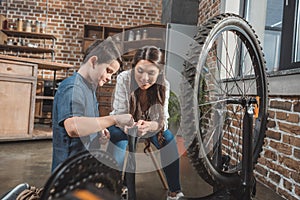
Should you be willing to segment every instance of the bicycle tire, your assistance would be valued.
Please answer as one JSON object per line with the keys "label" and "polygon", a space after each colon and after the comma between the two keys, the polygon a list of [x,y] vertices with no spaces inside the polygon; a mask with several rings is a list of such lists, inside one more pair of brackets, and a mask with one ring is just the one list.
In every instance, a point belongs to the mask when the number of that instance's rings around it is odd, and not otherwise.
{"label": "bicycle tire", "polygon": [[44,190],[41,196],[41,200],[45,200],[58,198],[62,198],[70,192],[78,188],[84,187],[90,184],[97,188],[106,189],[112,194],[116,196],[121,196],[122,181],[121,172],[115,169],[119,168],[118,167],[116,162],[110,155],[105,152],[98,150],[90,150],[81,152],[69,158],[60,165],[56,169],[46,183],[44,187]]}
{"label": "bicycle tire", "polygon": [[[258,115],[253,124],[253,164],[256,163],[263,145],[267,123],[267,109],[268,95],[265,69],[266,67],[263,53],[257,36],[252,28],[246,20],[234,14],[229,13],[225,13],[212,18],[199,27],[197,35],[194,37],[195,43],[190,45],[190,50],[187,55],[189,59],[184,63],[183,78],[181,86],[181,129],[185,130],[183,135],[188,154],[193,166],[201,177],[211,185],[225,187],[238,187],[241,182],[240,176],[241,168],[241,147],[242,116],[244,112],[243,107],[235,102],[234,103],[229,99],[238,99],[259,98],[258,106],[259,110]],[[228,165],[226,169],[225,164]],[[225,162],[226,159],[230,160]]]}

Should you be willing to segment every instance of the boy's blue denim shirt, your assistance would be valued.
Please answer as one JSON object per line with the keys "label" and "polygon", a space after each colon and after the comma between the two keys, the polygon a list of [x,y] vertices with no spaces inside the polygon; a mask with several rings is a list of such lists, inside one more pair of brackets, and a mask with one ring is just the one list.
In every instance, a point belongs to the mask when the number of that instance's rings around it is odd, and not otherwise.
{"label": "boy's blue denim shirt", "polygon": [[[89,83],[78,73],[74,73],[74,75],[68,78],[61,82],[55,95],[53,106],[52,117],[53,139],[52,172],[59,164],[63,162],[69,157],[81,151],[91,148],[91,141],[99,141],[97,140],[98,134],[96,133],[90,135],[78,138],[71,138],[67,133],[64,127],[64,120],[74,116],[95,117],[99,117],[98,102],[96,96],[96,89]],[[97,143],[93,145],[99,145]]]}

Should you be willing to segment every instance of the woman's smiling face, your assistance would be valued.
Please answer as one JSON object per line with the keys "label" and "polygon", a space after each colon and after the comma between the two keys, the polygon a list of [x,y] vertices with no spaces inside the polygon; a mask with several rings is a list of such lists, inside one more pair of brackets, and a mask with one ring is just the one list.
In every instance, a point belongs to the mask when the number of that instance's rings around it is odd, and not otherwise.
{"label": "woman's smiling face", "polygon": [[140,60],[136,65],[134,69],[135,71],[135,79],[138,85],[142,90],[146,90],[156,83],[159,73],[159,68],[154,64],[146,60]]}

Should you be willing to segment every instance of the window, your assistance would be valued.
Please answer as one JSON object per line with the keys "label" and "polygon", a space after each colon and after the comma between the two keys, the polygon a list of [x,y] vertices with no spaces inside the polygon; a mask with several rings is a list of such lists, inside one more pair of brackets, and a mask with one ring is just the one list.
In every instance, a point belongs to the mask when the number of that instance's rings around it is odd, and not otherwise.
{"label": "window", "polygon": [[[287,69],[300,68],[300,7],[299,0],[269,0],[265,1],[255,0],[244,0],[244,16],[253,26],[258,33],[259,39],[261,40],[267,64],[268,71],[287,70]],[[260,30],[264,27],[263,31]]]}
{"label": "window", "polygon": [[267,2],[266,17],[265,27],[264,42],[263,48],[264,50],[267,67],[269,71],[277,71],[279,68],[279,61],[280,53],[281,39],[282,25],[283,5],[283,1],[281,0],[268,0]]}
{"label": "window", "polygon": [[279,68],[280,60],[280,56],[282,29],[283,7],[283,0],[269,0],[265,1],[253,0],[246,0],[244,6],[244,17],[253,25],[254,29],[257,33],[261,42],[265,56],[268,71],[277,71]]}

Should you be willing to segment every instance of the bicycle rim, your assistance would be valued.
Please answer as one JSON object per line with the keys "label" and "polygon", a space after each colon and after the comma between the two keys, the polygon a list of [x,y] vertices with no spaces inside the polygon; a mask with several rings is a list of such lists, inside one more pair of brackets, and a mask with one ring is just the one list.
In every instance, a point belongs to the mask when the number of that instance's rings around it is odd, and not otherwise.
{"label": "bicycle rim", "polygon": [[[244,102],[251,98],[258,98],[258,112],[257,116],[253,121],[253,163],[256,163],[262,147],[266,128],[267,112],[267,88],[265,70],[265,61],[256,35],[248,23],[240,17],[233,14],[224,14],[213,18],[200,28],[195,38],[198,43],[191,45],[190,58],[185,64],[184,75],[182,106],[182,126],[184,130],[188,130],[185,138],[189,146],[188,153],[198,173],[209,183],[213,185],[233,186],[240,183],[239,175],[242,168],[242,157],[243,118],[245,110]],[[186,109],[192,105],[193,109]]]}

